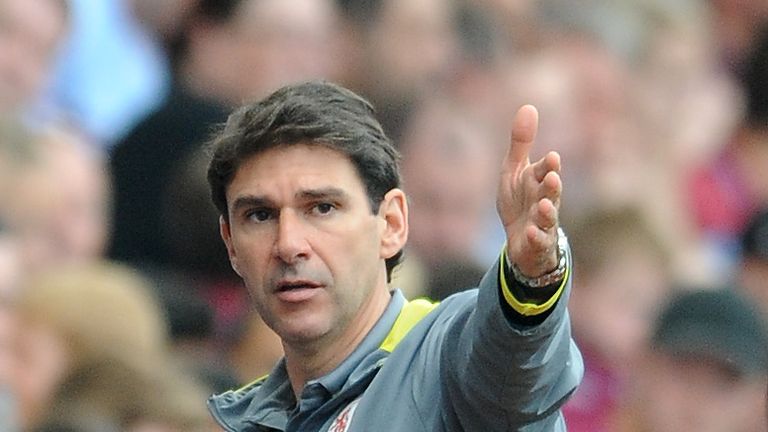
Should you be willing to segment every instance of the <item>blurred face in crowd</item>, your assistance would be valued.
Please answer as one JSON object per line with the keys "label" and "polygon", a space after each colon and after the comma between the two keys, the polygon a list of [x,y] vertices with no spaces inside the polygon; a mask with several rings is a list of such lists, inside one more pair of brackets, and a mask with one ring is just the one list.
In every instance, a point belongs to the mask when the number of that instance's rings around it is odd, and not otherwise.
{"label": "blurred face in crowd", "polygon": [[253,80],[253,75],[259,75],[261,83],[253,81],[247,94],[260,97],[286,84],[314,78],[329,78],[334,75],[333,60],[337,54],[334,50],[336,17],[332,3],[327,0],[298,0],[289,2],[278,0],[259,0],[246,2],[244,13],[238,18],[235,31],[240,34],[243,66],[239,71],[238,78],[244,82]]}
{"label": "blurred face in crowd", "polygon": [[575,273],[574,288],[570,304],[576,340],[595,350],[604,359],[616,365],[626,366],[635,360],[640,349],[647,343],[658,308],[668,292],[669,281],[663,267],[662,259],[643,247],[624,241],[621,246],[612,248],[609,260],[594,270],[594,274]]}
{"label": "blurred face in crowd", "polygon": [[226,193],[230,221],[222,221],[222,233],[234,268],[244,280],[258,311],[265,321],[282,339],[287,351],[298,348],[302,350],[323,349],[347,337],[364,334],[381,314],[389,301],[384,260],[396,254],[404,244],[405,236],[392,233],[391,221],[402,228],[405,220],[404,195],[396,188],[385,196],[378,212],[373,212],[364,186],[352,162],[340,152],[318,145],[296,144],[267,150],[252,157],[240,166]]}
{"label": "blurred face in crowd", "polygon": [[657,432],[689,431],[706,432],[745,432],[764,430],[760,425],[764,422],[763,414],[765,409],[764,394],[768,378],[764,376],[746,376],[739,374],[730,367],[716,360],[699,357],[671,355],[662,351],[656,351],[649,356],[647,365],[643,370],[644,374],[639,383],[642,389],[643,417],[647,430]]}
{"label": "blurred face in crowd", "polygon": [[66,19],[64,10],[57,0],[0,0],[0,113],[15,110],[36,96],[45,84],[56,48],[65,33]]}
{"label": "blurred face in crowd", "polygon": [[450,64],[454,61],[457,43],[453,28],[451,3],[443,0],[384,0],[382,4],[381,15],[370,33],[369,49],[371,54],[367,60],[372,66],[369,70],[387,85],[383,88],[400,93],[409,93],[433,86],[436,79],[449,72]]}
{"label": "blurred face in crowd", "polygon": [[262,97],[284,85],[311,79],[333,79],[338,73],[335,69],[336,49],[336,13],[333,2],[329,0],[244,0],[229,23],[204,35],[207,55],[214,61],[206,66],[218,68],[208,74],[216,75],[221,96],[238,106],[245,101]]}
{"label": "blurred face in crowd", "polygon": [[25,268],[36,269],[55,263],[83,261],[97,257],[102,253],[107,237],[107,186],[101,160],[79,144],[72,142],[68,136],[55,134],[45,138],[47,142],[42,143],[40,159],[19,174],[15,180],[15,190],[7,203],[9,221],[18,233],[21,258]]}
{"label": "blurred face in crowd", "polygon": [[497,168],[487,134],[479,126],[456,113],[451,113],[435,105],[417,114],[403,144],[403,174],[413,211],[411,215],[411,244],[419,258],[429,263],[449,258],[456,259],[471,259],[474,247],[485,226],[488,214],[492,208]]}

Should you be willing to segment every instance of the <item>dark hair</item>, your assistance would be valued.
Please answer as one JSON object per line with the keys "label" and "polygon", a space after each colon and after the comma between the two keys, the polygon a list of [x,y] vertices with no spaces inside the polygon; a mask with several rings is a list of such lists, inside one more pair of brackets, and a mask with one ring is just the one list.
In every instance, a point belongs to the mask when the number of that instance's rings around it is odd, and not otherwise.
{"label": "dark hair", "polygon": [[[366,189],[372,212],[377,212],[380,204],[387,192],[400,186],[399,161],[400,157],[383,130],[370,103],[353,92],[332,83],[314,81],[283,87],[262,100],[239,109],[230,116],[223,128],[211,141],[212,158],[207,172],[213,202],[222,216],[228,218],[226,191],[241,164],[246,160],[267,149],[301,143],[310,143],[327,147],[340,152],[347,156],[355,167]],[[390,281],[392,271],[402,258],[402,250],[386,260],[387,277]]]}

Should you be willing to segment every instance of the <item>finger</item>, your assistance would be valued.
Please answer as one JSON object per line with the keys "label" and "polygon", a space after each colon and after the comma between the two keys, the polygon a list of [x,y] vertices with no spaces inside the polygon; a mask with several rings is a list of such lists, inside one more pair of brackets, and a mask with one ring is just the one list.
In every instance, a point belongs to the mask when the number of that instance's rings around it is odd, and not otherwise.
{"label": "finger", "polygon": [[529,225],[525,232],[529,250],[535,261],[535,270],[530,270],[529,276],[535,277],[541,275],[554,269],[557,263],[557,257],[556,248],[557,236],[556,232],[546,232],[542,231],[533,225]]}
{"label": "finger", "polygon": [[551,249],[553,244],[553,235],[543,231],[538,227],[532,224],[527,227],[525,233],[528,243],[529,251],[535,254],[545,253]]}
{"label": "finger", "polygon": [[534,176],[538,182],[542,182],[547,173],[554,171],[559,174],[561,167],[561,161],[560,156],[557,152],[551,151],[541,159],[532,164],[531,168],[533,169]]}
{"label": "finger", "polygon": [[529,158],[530,150],[535,139],[538,127],[538,113],[535,107],[531,105],[523,105],[517,112],[513,120],[511,135],[511,140],[505,161],[508,169],[514,171],[521,166],[526,166],[529,162]]}
{"label": "finger", "polygon": [[553,202],[545,198],[539,201],[532,209],[531,219],[534,225],[540,230],[545,233],[551,233],[558,225],[558,211]]}
{"label": "finger", "polygon": [[556,208],[559,208],[559,204],[562,191],[562,181],[558,173],[550,171],[545,176],[541,183],[539,191],[539,198],[547,198],[554,204]]}

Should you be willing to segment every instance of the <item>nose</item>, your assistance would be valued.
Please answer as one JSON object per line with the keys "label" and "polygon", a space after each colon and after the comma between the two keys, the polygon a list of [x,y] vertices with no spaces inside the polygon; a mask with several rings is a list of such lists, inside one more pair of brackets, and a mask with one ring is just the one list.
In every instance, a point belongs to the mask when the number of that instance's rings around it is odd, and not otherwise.
{"label": "nose", "polygon": [[301,217],[294,212],[289,210],[281,211],[278,219],[277,236],[274,245],[274,255],[287,264],[294,264],[299,261],[309,258],[311,250],[306,237],[306,231]]}

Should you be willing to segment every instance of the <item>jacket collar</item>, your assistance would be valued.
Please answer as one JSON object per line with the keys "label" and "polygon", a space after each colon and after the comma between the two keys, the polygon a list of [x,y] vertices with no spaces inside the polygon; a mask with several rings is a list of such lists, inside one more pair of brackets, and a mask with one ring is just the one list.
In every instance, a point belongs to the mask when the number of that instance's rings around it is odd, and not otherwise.
{"label": "jacket collar", "polygon": [[[385,341],[391,338],[390,333],[407,302],[400,290],[395,290],[387,307],[378,321],[358,346],[342,363],[329,373],[315,380],[309,381],[302,392],[300,403],[321,406],[325,409],[336,409],[335,404],[327,405],[334,400],[345,401],[362,393],[381,367],[389,352],[381,348]],[[216,420],[227,431],[241,431],[256,430],[257,424],[278,430],[284,430],[289,417],[297,402],[292,390],[285,366],[285,360],[281,359],[269,375],[240,389],[212,396],[208,402],[209,409]]]}

